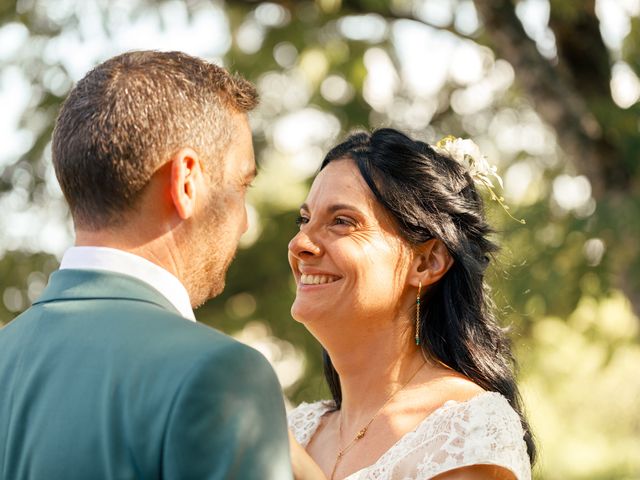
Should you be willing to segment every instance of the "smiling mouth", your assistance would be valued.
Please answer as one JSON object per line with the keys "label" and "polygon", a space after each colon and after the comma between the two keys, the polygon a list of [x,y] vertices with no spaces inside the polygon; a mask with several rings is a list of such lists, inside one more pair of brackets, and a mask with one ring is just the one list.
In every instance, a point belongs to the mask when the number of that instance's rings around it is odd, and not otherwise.
{"label": "smiling mouth", "polygon": [[317,285],[331,283],[337,281],[340,277],[329,275],[319,275],[301,274],[300,279],[300,283],[304,285]]}

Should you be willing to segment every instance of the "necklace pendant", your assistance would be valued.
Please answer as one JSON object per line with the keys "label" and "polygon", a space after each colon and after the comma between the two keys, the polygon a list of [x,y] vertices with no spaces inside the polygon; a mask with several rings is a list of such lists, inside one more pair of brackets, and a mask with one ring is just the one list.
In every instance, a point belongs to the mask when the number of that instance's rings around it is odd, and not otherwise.
{"label": "necklace pendant", "polygon": [[366,427],[359,431],[356,437],[359,440],[364,437],[367,431],[367,427]]}

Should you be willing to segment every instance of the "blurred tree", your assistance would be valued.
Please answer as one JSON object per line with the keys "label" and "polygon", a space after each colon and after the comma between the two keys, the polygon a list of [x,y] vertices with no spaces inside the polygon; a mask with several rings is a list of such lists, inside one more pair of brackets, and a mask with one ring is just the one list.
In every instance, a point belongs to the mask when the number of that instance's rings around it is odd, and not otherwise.
{"label": "blurred tree", "polygon": [[[639,172],[637,159],[640,152],[639,116],[640,102],[624,109],[617,105],[611,95],[611,70],[617,55],[606,47],[601,35],[595,0],[571,3],[552,1],[550,7],[549,26],[555,39],[556,55],[546,58],[526,31],[516,13],[516,4],[511,0],[486,1],[476,0],[474,4],[484,23],[472,36],[478,43],[487,45],[513,66],[517,81],[514,88],[520,89],[543,120],[554,129],[562,157],[572,162],[575,172],[587,176],[598,207],[594,214],[592,231],[598,232],[609,246],[606,257],[608,274],[614,274],[616,287],[621,288],[631,301],[636,314],[640,314],[640,245],[636,240],[639,236],[640,222],[632,220],[640,217]],[[420,16],[418,6],[435,2],[359,0],[316,1],[316,22],[306,28],[305,47],[322,48],[334,20],[345,16],[376,13],[389,22],[405,19],[429,25],[428,16]],[[640,76],[640,53],[637,40],[640,21],[635,17],[624,48],[624,57]],[[303,21],[291,22],[268,37],[274,39],[262,47],[271,48],[279,41],[296,39]],[[363,53],[357,50],[351,50],[348,62],[330,62],[335,71],[350,72]],[[302,11],[312,8],[308,3],[280,1],[281,5],[298,20]],[[455,30],[453,14],[450,23],[441,27],[467,37]],[[227,4],[242,4],[250,7],[257,2],[235,0]],[[358,125],[362,117],[349,116],[351,125]],[[313,34],[321,32],[326,36],[313,38]],[[575,307],[577,297],[569,308]],[[445,2],[461,4],[466,2]]]}
{"label": "blurred tree", "polygon": [[[596,0],[569,3],[556,0],[551,2],[549,25],[556,40],[557,56],[551,59],[544,58],[524,29],[516,15],[513,3],[508,0],[491,1],[477,0],[476,5],[483,18],[486,31],[497,54],[512,63],[519,83],[533,103],[541,118],[554,128],[560,148],[578,171],[589,178],[598,207],[594,215],[594,229],[610,248],[607,253],[608,274],[613,274],[616,286],[626,293],[636,314],[640,315],[640,224],[640,165],[638,159],[640,152],[640,102],[625,109],[615,104],[611,92],[611,70],[617,56],[608,50],[600,34],[600,22],[596,14]],[[640,76],[638,43],[631,43],[639,34],[637,17],[628,39],[625,58]]]}
{"label": "blurred tree", "polygon": [[[317,342],[288,315],[294,292],[286,260],[286,244],[295,232],[295,211],[324,152],[351,128],[394,126],[432,143],[447,134],[474,137],[504,174],[507,203],[528,223],[522,227],[489,203],[488,211],[505,247],[491,278],[505,323],[513,325],[527,399],[536,400],[531,409],[543,440],[550,439],[550,454],[540,473],[544,478],[636,478],[640,473],[636,452],[640,415],[632,402],[640,397],[640,382],[630,379],[629,362],[640,357],[637,323],[629,309],[640,315],[640,216],[639,173],[640,12],[630,2],[537,0],[333,0],[260,2],[240,0],[223,3],[192,0],[89,2],[66,0],[55,5],[39,0],[0,1],[0,94],[15,87],[7,81],[18,77],[28,91],[17,130],[25,139],[17,153],[0,158],[0,295],[0,322],[7,322],[32,301],[56,262],[34,239],[49,235],[43,225],[64,208],[49,165],[48,146],[56,110],[80,72],[65,57],[76,55],[80,66],[118,53],[108,46],[124,25],[144,30],[150,23],[167,32],[184,16],[190,30],[223,15],[212,35],[229,39],[224,48],[199,49],[257,83],[263,102],[253,117],[256,150],[261,172],[251,196],[255,221],[228,275],[227,290],[198,311],[199,319],[251,342],[261,335],[289,342],[305,353],[305,370],[283,382],[293,403],[325,396]],[[273,342],[259,345],[272,361],[286,363],[290,344]],[[608,9],[630,26],[614,39],[605,37]],[[578,381],[599,376],[603,395],[591,395],[591,385]],[[571,433],[593,429],[588,441],[573,445]],[[575,405],[587,397],[594,411],[585,416]],[[31,233],[16,234],[12,225],[31,221]],[[605,401],[611,411],[624,412],[619,421],[610,422]],[[134,40],[127,48],[147,47],[142,38]],[[171,38],[156,48],[176,48]]]}

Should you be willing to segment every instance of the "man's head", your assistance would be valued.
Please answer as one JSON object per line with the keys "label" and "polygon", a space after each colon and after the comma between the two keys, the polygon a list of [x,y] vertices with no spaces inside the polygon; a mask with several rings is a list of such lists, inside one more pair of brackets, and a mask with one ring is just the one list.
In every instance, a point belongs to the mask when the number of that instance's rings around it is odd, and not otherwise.
{"label": "man's head", "polygon": [[[244,187],[254,177],[255,168],[251,138],[246,116],[257,104],[257,93],[251,84],[215,65],[179,52],[140,51],[122,54],[99,65],[78,82],[61,109],[53,135],[53,161],[59,183],[68,202],[77,232],[89,232],[95,238],[117,238],[118,233],[137,239],[120,243],[134,250],[147,244],[157,246],[159,238],[170,237],[177,250],[168,256],[176,258],[177,272],[192,296],[192,303],[198,304],[222,290],[225,271],[233,256],[239,237],[246,228],[246,213],[244,207]],[[145,235],[145,227],[153,231]]]}

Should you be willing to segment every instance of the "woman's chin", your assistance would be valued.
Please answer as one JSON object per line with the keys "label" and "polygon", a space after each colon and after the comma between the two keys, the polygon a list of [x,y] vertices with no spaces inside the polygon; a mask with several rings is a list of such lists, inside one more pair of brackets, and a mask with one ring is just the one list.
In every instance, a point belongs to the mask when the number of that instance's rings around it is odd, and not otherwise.
{"label": "woman's chin", "polygon": [[307,325],[315,323],[328,315],[326,311],[320,309],[318,305],[309,305],[296,299],[291,308],[291,315],[293,319],[302,324]]}

